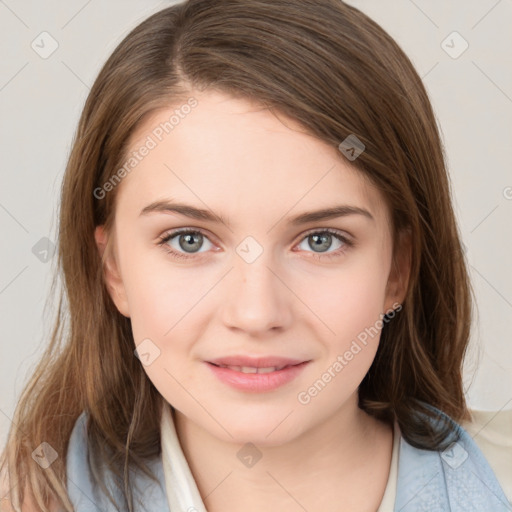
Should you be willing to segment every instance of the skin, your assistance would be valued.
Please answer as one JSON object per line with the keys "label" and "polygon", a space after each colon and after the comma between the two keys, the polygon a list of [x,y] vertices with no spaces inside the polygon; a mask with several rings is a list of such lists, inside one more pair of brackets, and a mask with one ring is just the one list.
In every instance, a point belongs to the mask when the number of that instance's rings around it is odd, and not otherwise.
{"label": "skin", "polygon": [[[377,511],[389,474],[392,444],[392,428],[370,416],[357,407],[357,391],[374,358],[380,338],[377,334],[307,405],[298,402],[298,393],[307,390],[350,346],[355,337],[403,299],[408,277],[406,245],[397,252],[397,264],[393,266],[390,215],[381,195],[337,149],[309,135],[294,120],[273,114],[258,104],[210,91],[193,93],[199,104],[124,178],[118,189],[114,231],[108,235],[100,225],[95,234],[101,254],[110,235],[114,251],[107,261],[105,276],[112,298],[120,312],[131,319],[135,345],[149,338],[161,353],[144,371],[175,412],[174,419],[180,442],[208,512],[257,511],[350,510]],[[236,390],[219,381],[204,361],[229,354],[274,355],[312,360],[296,379],[273,391],[255,394]],[[152,202],[168,198],[213,211],[227,223],[192,219],[175,213],[155,212],[140,216],[141,210]],[[292,226],[286,220],[300,213],[342,204],[356,206],[370,211],[373,220],[358,214]],[[198,228],[206,236],[188,254],[180,245],[180,236],[158,246],[159,238],[175,228]],[[151,131],[177,107],[173,105],[147,119],[131,139],[131,147],[136,150]],[[355,243],[351,248],[333,236],[325,252],[316,248],[311,235],[331,228]],[[247,236],[253,237],[264,252],[250,264],[236,253],[236,248]],[[245,467],[236,454],[247,443],[253,443],[263,456],[253,467]],[[178,260],[166,251],[166,246],[191,258]]]}

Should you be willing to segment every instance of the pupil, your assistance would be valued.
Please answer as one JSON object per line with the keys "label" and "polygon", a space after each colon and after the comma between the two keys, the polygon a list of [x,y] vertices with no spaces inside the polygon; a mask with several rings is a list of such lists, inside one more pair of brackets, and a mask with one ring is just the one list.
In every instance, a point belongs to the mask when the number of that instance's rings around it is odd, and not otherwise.
{"label": "pupil", "polygon": [[[199,233],[189,233],[180,236],[180,247],[184,250],[189,252],[193,252],[193,249],[199,249],[201,244],[200,243],[203,236]],[[182,243],[182,240],[185,240],[185,243]],[[194,247],[195,244],[199,247]]]}
{"label": "pupil", "polygon": [[323,252],[329,249],[331,240],[331,236],[329,233],[320,234],[320,235],[316,234],[311,236],[314,240],[314,247],[311,248],[321,249],[320,253],[321,252]]}

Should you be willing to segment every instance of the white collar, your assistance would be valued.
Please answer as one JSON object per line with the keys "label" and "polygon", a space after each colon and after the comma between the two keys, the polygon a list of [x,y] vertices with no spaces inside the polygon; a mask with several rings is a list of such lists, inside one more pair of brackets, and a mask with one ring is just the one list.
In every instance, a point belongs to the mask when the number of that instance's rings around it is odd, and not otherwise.
{"label": "white collar", "polygon": [[169,510],[173,512],[207,512],[205,508],[195,481],[180,444],[176,431],[170,405],[164,401],[163,411],[161,423],[162,460],[165,478],[165,484],[169,505]]}

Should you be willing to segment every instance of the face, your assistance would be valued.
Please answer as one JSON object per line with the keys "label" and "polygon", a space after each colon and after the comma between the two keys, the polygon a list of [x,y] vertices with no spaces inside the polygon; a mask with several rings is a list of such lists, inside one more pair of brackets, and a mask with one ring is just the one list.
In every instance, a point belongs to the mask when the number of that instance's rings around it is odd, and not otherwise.
{"label": "face", "polygon": [[[193,93],[198,103],[169,133],[154,135],[179,105],[157,113],[140,126],[130,143],[134,152],[151,138],[156,143],[118,186],[114,231],[108,234],[99,226],[95,235],[101,252],[109,235],[113,238],[113,255],[108,261],[106,277],[112,298],[120,312],[131,319],[135,343],[147,374],[162,396],[188,419],[222,440],[241,443],[249,441],[263,445],[281,444],[341,413],[357,397],[357,388],[370,367],[378,346],[382,316],[401,301],[404,289],[403,275],[392,264],[392,246],[389,213],[380,193],[354,169],[338,150],[305,133],[295,121],[273,114],[254,103],[212,92]],[[232,355],[255,357],[274,356],[307,362],[281,385],[257,390],[235,387],[221,379],[208,361]],[[322,217],[303,214],[333,208],[341,208],[336,215]],[[270,376],[245,375],[245,379],[274,380],[277,372]]]}

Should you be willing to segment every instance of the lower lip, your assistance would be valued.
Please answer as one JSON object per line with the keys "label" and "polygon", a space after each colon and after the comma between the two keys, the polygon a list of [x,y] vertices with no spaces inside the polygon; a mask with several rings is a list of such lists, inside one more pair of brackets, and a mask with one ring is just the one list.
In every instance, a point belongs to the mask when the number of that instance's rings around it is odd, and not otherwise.
{"label": "lower lip", "polygon": [[309,362],[307,361],[296,365],[290,366],[273,372],[260,374],[256,373],[244,373],[223,367],[219,367],[207,362],[208,366],[216,376],[223,382],[237,389],[248,392],[264,392],[273,390],[291,381],[298,376]]}

